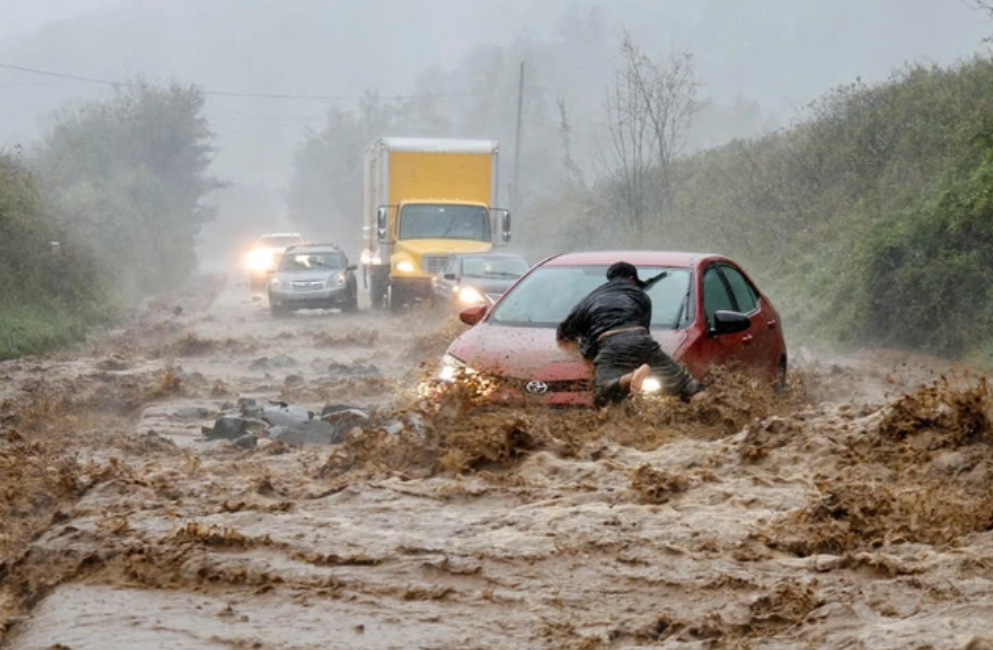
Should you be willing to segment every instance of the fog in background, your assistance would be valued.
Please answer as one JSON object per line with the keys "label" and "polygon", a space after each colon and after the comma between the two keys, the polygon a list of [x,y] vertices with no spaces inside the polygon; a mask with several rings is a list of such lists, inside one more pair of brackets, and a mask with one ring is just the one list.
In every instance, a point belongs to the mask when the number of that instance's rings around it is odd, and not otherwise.
{"label": "fog in background", "polygon": [[[606,0],[597,3],[572,0],[21,0],[0,0],[0,63],[85,78],[90,82],[0,68],[0,146],[28,145],[43,133],[54,110],[82,99],[109,97],[111,87],[94,81],[126,80],[140,74],[155,84],[176,80],[200,84],[207,92],[206,113],[217,136],[215,173],[240,191],[219,198],[221,210],[214,236],[237,227],[239,215],[254,211],[253,227],[266,220],[274,228],[289,228],[282,196],[292,174],[294,154],[309,129],[320,130],[330,108],[354,108],[365,91],[377,91],[385,97],[432,93],[440,110],[456,111],[479,92],[476,71],[497,46],[532,54],[525,103],[539,94],[546,103],[562,97],[569,106],[580,151],[593,139],[621,30],[627,29],[650,54],[687,49],[694,55],[700,100],[728,109],[699,115],[689,144],[694,148],[714,146],[735,137],[750,137],[803,117],[805,106],[830,87],[856,80],[881,81],[908,60],[946,64],[975,53],[990,30],[989,21],[965,0]],[[557,126],[526,111],[525,134],[529,141]],[[510,90],[488,100],[503,104],[499,112],[514,114],[517,98]],[[222,93],[308,96],[293,99],[227,96]],[[512,142],[501,136],[504,152],[510,153]],[[465,137],[487,137],[482,131]]]}

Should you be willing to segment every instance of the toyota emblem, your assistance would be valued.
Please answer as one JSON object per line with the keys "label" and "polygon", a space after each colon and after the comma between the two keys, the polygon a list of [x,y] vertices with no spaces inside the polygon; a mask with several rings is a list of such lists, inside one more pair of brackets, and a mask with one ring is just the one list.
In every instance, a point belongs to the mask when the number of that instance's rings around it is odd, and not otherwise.
{"label": "toyota emblem", "polygon": [[540,395],[545,394],[548,390],[548,385],[544,382],[537,380],[533,380],[528,382],[525,388],[528,393],[535,395]]}

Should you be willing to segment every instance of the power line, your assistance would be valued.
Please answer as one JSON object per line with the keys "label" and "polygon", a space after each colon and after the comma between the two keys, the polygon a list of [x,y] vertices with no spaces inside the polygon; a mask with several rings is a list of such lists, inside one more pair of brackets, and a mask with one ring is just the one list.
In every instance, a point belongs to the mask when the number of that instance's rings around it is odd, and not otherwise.
{"label": "power line", "polygon": [[[256,93],[201,89],[202,94],[206,96],[307,101],[354,101],[363,99],[367,96],[283,94],[279,93]],[[85,83],[115,87],[133,85],[133,82],[123,82],[75,75],[8,64],[0,63],[0,68],[38,75]],[[458,93],[429,93],[409,95],[375,95],[380,99],[391,100],[436,97],[452,97],[467,96],[471,94],[466,92]]]}

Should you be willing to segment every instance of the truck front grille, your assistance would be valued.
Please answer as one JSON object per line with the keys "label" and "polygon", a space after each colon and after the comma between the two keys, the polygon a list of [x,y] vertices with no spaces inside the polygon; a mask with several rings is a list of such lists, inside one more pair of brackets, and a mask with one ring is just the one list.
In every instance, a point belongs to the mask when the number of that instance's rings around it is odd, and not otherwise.
{"label": "truck front grille", "polygon": [[426,255],[422,257],[422,269],[424,273],[433,275],[439,273],[447,265],[451,258],[450,256],[436,255]]}

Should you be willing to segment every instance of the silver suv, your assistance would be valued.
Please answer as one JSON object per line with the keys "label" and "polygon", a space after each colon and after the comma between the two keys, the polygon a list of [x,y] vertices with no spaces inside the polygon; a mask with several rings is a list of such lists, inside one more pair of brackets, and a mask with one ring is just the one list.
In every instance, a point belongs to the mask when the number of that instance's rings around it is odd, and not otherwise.
{"label": "silver suv", "polygon": [[357,296],[356,266],[350,264],[344,252],[335,245],[314,245],[289,246],[283,253],[268,286],[268,298],[271,312],[275,317],[296,309],[311,308],[338,308],[348,313],[358,309]]}

